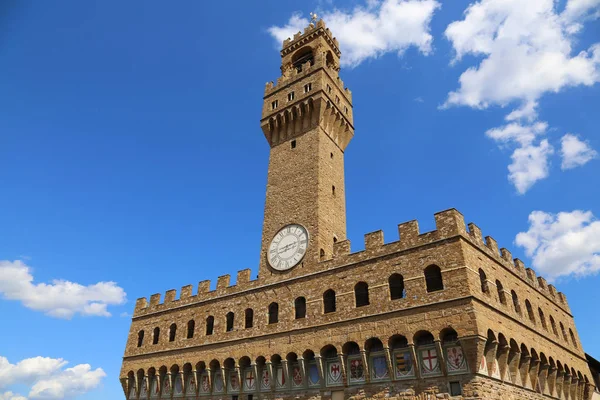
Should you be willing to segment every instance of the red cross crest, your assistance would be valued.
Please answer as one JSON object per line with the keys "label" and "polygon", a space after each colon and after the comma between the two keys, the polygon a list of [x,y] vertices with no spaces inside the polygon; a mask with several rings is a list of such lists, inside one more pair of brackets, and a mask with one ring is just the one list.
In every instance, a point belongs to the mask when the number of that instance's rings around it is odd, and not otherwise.
{"label": "red cross crest", "polygon": [[431,349],[427,350],[423,350],[422,353],[423,362],[425,367],[428,371],[432,371],[436,368],[438,364],[437,360],[438,358],[435,350],[433,350],[433,354]]}
{"label": "red cross crest", "polygon": [[246,371],[246,382],[247,388],[252,389],[254,386],[254,379],[252,371],[248,371],[247,373]]}

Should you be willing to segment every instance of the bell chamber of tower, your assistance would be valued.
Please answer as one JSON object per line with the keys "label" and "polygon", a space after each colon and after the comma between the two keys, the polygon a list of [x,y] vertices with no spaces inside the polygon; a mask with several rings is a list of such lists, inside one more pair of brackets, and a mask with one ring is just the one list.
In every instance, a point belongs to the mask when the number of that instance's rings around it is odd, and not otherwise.
{"label": "bell chamber of tower", "polygon": [[[303,33],[299,33],[284,42],[281,52],[281,74],[276,83],[270,82],[266,85],[262,112],[261,127],[270,147],[270,154],[264,216],[262,247],[259,276],[270,281],[282,279],[281,272],[286,272],[285,277],[311,271],[318,267],[318,262],[331,257],[334,243],[346,239],[346,222],[344,176],[344,152],[354,133],[352,109],[352,96],[339,77],[340,52],[338,43],[322,20],[308,26]],[[295,239],[291,236],[286,241],[285,230],[287,226],[305,228],[307,243],[295,253],[292,248],[300,245],[301,236]],[[293,273],[292,268],[302,270]]]}

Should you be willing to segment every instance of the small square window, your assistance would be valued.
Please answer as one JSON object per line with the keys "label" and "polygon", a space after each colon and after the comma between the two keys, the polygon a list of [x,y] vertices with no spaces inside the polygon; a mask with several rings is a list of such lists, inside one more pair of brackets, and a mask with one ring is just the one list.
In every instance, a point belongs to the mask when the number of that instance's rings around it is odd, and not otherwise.
{"label": "small square window", "polygon": [[458,396],[462,395],[462,390],[460,382],[450,382],[450,395],[453,396]]}
{"label": "small square window", "polygon": [[288,101],[290,101],[294,100],[294,92],[290,92],[289,94],[288,92]]}
{"label": "small square window", "polygon": [[292,140],[291,143],[291,147],[292,149],[296,148],[296,140]]}
{"label": "small square window", "polygon": [[273,101],[271,105],[272,105],[272,109],[276,109],[278,106],[278,100],[274,100],[276,101]]}

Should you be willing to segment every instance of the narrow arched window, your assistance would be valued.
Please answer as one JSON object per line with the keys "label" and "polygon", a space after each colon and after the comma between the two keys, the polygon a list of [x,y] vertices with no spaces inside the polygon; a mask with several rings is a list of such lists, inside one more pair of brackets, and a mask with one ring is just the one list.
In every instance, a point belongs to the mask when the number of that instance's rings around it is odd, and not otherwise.
{"label": "narrow arched window", "polygon": [[169,341],[172,342],[175,340],[176,335],[177,325],[174,323],[170,325],[169,332]]}
{"label": "narrow arched window", "polygon": [[429,265],[424,271],[425,278],[426,282],[427,292],[439,291],[444,289],[443,285],[443,281],[442,277],[441,270],[437,265]]}
{"label": "narrow arched window", "polygon": [[496,285],[498,296],[500,302],[505,305],[507,304],[506,295],[505,295],[502,283],[498,280],[496,280]]}
{"label": "narrow arched window", "polygon": [[254,316],[253,309],[249,309],[251,308],[245,310],[245,327],[246,329],[254,327],[253,326],[253,314]]}
{"label": "narrow arched window", "polygon": [[563,324],[562,323],[562,322],[559,323],[561,331],[561,332],[565,341],[569,340],[568,339],[566,331]]}
{"label": "narrow arched window", "polygon": [[323,295],[323,301],[324,313],[328,313],[335,312],[336,310],[336,296],[335,292],[331,289],[328,289]]}
{"label": "narrow arched window", "polygon": [[388,280],[390,292],[390,296],[391,300],[399,299],[405,297],[405,292],[403,276],[399,274],[392,274]]}
{"label": "narrow arched window", "polygon": [[369,293],[368,284],[365,282],[360,282],[355,285],[354,289],[355,295],[355,299],[356,307],[360,307],[365,306],[370,304],[369,299]]}
{"label": "narrow arched window", "polygon": [[547,330],[547,327],[545,317],[543,312],[540,307],[539,309],[538,307],[538,312],[540,320],[541,323],[543,328]]}
{"label": "narrow arched window", "polygon": [[571,340],[573,344],[576,348],[578,347],[577,342],[575,338],[574,333],[571,328],[570,330],[569,328],[569,332],[570,334]]}
{"label": "narrow arched window", "polygon": [[234,314],[233,312],[229,312],[226,316],[226,331],[228,332],[233,331],[234,325]]}
{"label": "narrow arched window", "polygon": [[529,300],[527,299],[526,299],[525,303],[528,316],[531,322],[533,322],[535,325],[535,317],[532,306]]}
{"label": "narrow arched window", "polygon": [[190,320],[187,324],[187,338],[189,339],[193,338],[195,329],[195,322],[194,320]]}
{"label": "narrow arched window", "polygon": [[141,347],[143,344],[144,334],[144,330],[142,330],[138,332],[138,336],[137,347]]}
{"label": "narrow arched window", "polygon": [[515,291],[513,290],[512,289],[511,293],[513,304],[516,313],[521,314],[521,311],[518,297]]}
{"label": "narrow arched window", "polygon": [[206,335],[212,335],[214,330],[214,316],[209,316],[206,321]]}
{"label": "narrow arched window", "polygon": [[158,344],[159,340],[160,332],[160,328],[158,327],[156,327],[153,332],[153,344]]}
{"label": "narrow arched window", "polygon": [[268,323],[271,324],[278,323],[278,312],[279,310],[278,303],[271,303],[268,308]]}
{"label": "narrow arched window", "polygon": [[299,297],[295,299],[295,319],[302,319],[306,317],[306,299],[303,297]]}
{"label": "narrow arched window", "polygon": [[484,293],[489,293],[489,290],[487,281],[487,277],[484,271],[480,267],[479,272],[480,281],[481,291]]}
{"label": "narrow arched window", "polygon": [[551,315],[550,318],[550,322],[554,335],[558,336],[558,333],[557,328],[555,322],[555,321]]}

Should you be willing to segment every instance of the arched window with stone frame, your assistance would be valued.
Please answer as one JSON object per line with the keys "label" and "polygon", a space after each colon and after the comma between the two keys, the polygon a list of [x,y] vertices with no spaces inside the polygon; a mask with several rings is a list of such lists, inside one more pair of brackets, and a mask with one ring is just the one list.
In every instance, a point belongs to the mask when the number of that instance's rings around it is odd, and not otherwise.
{"label": "arched window with stone frame", "polygon": [[520,315],[521,314],[521,310],[519,302],[518,296],[514,290],[512,290],[511,293],[512,300],[514,309],[516,313]]}
{"label": "arched window with stone frame", "polygon": [[194,337],[195,329],[195,322],[192,318],[192,320],[189,320],[187,324],[187,339],[190,339]]}
{"label": "arched window with stone frame", "polygon": [[231,312],[231,311],[226,314],[226,332],[230,332],[234,330],[235,313]]}
{"label": "arched window with stone frame", "polygon": [[425,280],[426,284],[427,292],[432,292],[439,291],[444,289],[443,280],[441,270],[437,265],[429,265],[424,271]]}
{"label": "arched window with stone frame", "polygon": [[533,310],[533,308],[529,300],[527,299],[526,298],[525,304],[528,316],[530,321],[535,324],[536,323],[535,316]]}
{"label": "arched window with stone frame", "polygon": [[330,289],[323,293],[323,311],[325,314],[335,312],[336,310],[336,294],[334,290]]}
{"label": "arched window with stone frame", "polygon": [[397,273],[393,273],[389,278],[388,281],[390,293],[390,299],[393,300],[400,299],[405,297],[405,292],[404,279],[402,275]]}
{"label": "arched window with stone frame", "polygon": [[208,316],[206,320],[206,335],[212,335],[214,330],[214,316]]}
{"label": "arched window with stone frame", "polygon": [[547,330],[547,326],[544,313],[540,307],[538,307],[538,313],[541,325],[542,325],[543,329]]}
{"label": "arched window with stone frame", "polygon": [[506,297],[502,283],[498,280],[496,280],[496,285],[499,301],[502,302],[500,303],[505,305],[507,304],[507,300]]}
{"label": "arched window with stone frame", "polygon": [[487,279],[487,277],[483,269],[479,268],[479,275],[480,281],[481,291],[486,294],[489,294],[489,289]]}
{"label": "arched window with stone frame", "polygon": [[551,315],[549,318],[550,319],[550,323],[552,328],[552,332],[553,332],[555,336],[558,336],[558,332],[556,324],[554,319]]}
{"label": "arched window with stone frame", "polygon": [[306,316],[306,301],[305,297],[299,297],[294,300],[295,313],[295,319],[304,319]]}
{"label": "arched window with stone frame", "polygon": [[160,329],[159,327],[155,327],[153,333],[153,343],[154,345],[158,344],[159,340],[160,333]]}
{"label": "arched window with stone frame", "polygon": [[370,304],[369,295],[369,288],[367,282],[359,282],[354,286],[355,301],[356,307],[361,307],[366,306]]}
{"label": "arched window with stone frame", "polygon": [[169,331],[169,342],[171,342],[175,341],[177,329],[177,325],[174,323],[173,322],[170,326]]}

